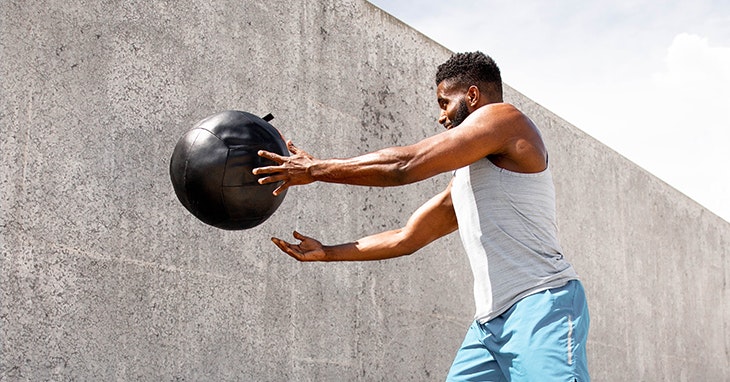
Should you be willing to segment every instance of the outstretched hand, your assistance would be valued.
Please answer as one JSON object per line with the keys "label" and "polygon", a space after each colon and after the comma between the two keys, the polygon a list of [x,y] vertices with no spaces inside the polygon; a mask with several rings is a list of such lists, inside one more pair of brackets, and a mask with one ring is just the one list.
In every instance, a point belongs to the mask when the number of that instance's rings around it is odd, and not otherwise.
{"label": "outstretched hand", "polygon": [[299,149],[289,139],[286,145],[292,156],[283,156],[264,150],[260,150],[257,154],[261,157],[276,162],[279,166],[274,166],[260,167],[253,170],[253,175],[268,175],[258,180],[259,184],[265,184],[279,182],[283,182],[280,186],[275,189],[273,195],[279,195],[291,186],[308,184],[314,181],[309,171],[309,167],[317,160],[306,152]]}
{"label": "outstretched hand", "polygon": [[278,246],[281,250],[299,261],[324,261],[326,255],[322,244],[318,241],[294,231],[293,234],[294,238],[301,242],[298,244],[291,244],[283,240],[276,238],[271,238],[272,242]]}

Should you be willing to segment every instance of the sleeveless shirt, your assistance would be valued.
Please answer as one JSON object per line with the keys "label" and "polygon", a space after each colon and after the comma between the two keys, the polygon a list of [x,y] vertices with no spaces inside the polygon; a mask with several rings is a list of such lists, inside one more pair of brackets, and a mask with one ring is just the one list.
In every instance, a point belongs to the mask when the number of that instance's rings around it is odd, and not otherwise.
{"label": "sleeveless shirt", "polygon": [[564,259],[557,235],[555,212],[555,190],[549,167],[538,173],[516,173],[496,166],[486,157],[474,163],[455,171],[451,194],[458,223],[460,237],[469,259],[474,278],[475,320],[484,323],[503,313],[521,299],[531,294],[561,286],[578,277],[572,266]]}

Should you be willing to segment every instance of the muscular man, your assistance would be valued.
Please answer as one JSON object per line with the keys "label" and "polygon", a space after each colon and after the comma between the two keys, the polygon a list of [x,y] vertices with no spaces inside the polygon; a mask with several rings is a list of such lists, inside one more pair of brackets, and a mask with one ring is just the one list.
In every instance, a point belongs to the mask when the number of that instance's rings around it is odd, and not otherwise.
{"label": "muscular man", "polygon": [[292,156],[286,157],[263,151],[258,154],[274,161],[279,165],[255,169],[253,173],[263,175],[259,183],[283,182],[275,193],[295,185],[302,185],[317,181],[370,186],[395,186],[420,181],[444,172],[453,171],[453,178],[447,188],[419,208],[402,228],[384,232],[341,245],[327,245],[294,231],[295,244],[276,238],[271,239],[283,251],[300,261],[348,261],[379,260],[411,254],[431,242],[458,229],[474,275],[475,319],[450,369],[447,380],[506,381],[589,381],[586,352],[589,317],[583,289],[576,273],[563,256],[557,237],[554,187],[549,167],[547,150],[538,130],[531,120],[512,105],[503,102],[500,70],[492,59],[480,52],[456,54],[438,68],[436,79],[438,104],[441,110],[439,121],[447,130],[408,146],[388,148],[349,159],[318,159],[288,143]]}

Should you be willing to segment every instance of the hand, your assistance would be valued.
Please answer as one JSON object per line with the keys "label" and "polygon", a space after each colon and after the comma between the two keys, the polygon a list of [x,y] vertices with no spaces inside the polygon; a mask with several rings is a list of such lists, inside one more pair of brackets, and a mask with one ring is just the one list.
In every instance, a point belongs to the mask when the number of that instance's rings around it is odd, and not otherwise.
{"label": "hand", "polygon": [[292,156],[283,156],[263,150],[258,152],[258,156],[274,161],[280,165],[274,166],[260,167],[253,170],[253,175],[269,175],[258,179],[259,184],[265,184],[279,182],[283,182],[280,186],[275,189],[273,195],[279,195],[291,186],[308,184],[314,181],[309,171],[309,167],[317,160],[305,151],[298,149],[289,139],[286,145]]}
{"label": "hand", "polygon": [[320,261],[325,260],[326,255],[322,244],[318,241],[294,231],[293,234],[294,238],[300,241],[299,245],[292,244],[277,238],[271,238],[272,242],[278,246],[281,250],[299,261]]}

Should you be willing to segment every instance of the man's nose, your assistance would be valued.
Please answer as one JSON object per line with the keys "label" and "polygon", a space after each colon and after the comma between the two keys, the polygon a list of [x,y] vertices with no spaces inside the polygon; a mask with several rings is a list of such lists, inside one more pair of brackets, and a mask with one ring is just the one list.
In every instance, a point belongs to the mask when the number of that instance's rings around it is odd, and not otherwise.
{"label": "man's nose", "polygon": [[441,124],[442,124],[446,123],[447,119],[445,111],[441,111],[440,115],[438,119],[438,123]]}

